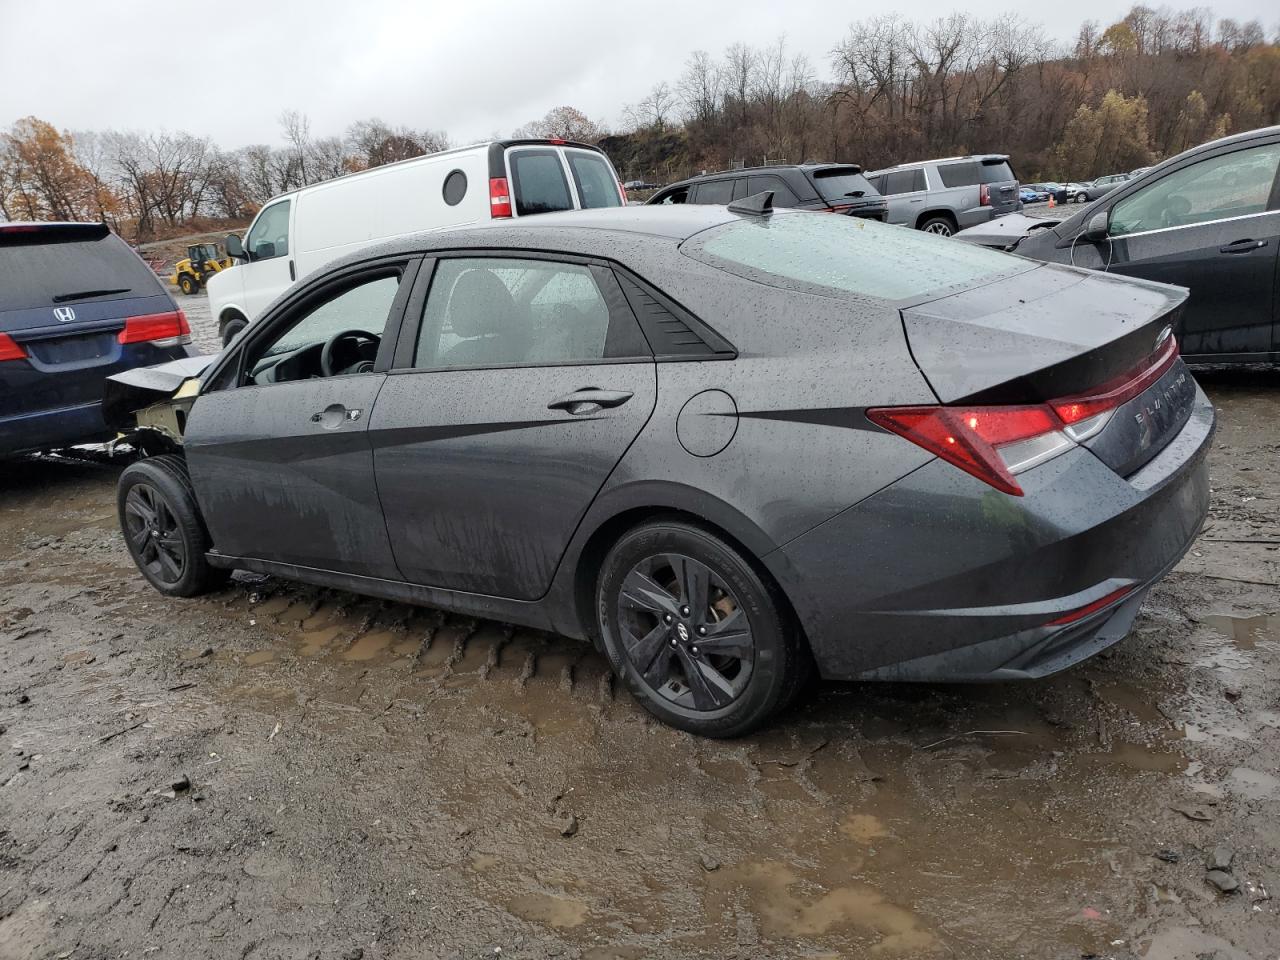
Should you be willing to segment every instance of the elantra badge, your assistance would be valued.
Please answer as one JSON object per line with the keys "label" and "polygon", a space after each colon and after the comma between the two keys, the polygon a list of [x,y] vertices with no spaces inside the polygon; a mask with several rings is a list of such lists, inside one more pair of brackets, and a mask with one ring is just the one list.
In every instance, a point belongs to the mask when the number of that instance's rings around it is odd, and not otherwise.
{"label": "elantra badge", "polygon": [[68,323],[74,321],[76,317],[74,309],[68,306],[54,308],[53,313],[55,317],[60,323]]}

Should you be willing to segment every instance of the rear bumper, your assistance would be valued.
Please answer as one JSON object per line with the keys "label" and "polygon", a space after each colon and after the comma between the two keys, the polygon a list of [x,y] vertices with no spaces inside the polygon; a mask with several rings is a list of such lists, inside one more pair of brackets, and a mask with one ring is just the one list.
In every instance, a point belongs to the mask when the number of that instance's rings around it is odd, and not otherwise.
{"label": "rear bumper", "polygon": [[[1150,462],[1126,480],[1081,447],[1019,476],[1025,497],[1009,497],[937,459],[780,548],[764,559],[797,609],[823,676],[838,679],[872,678],[952,681],[1043,676],[1074,664],[1122,638],[1128,630],[1147,589],[1178,562],[1194,540],[1209,508],[1207,454],[1214,427],[1213,408],[1198,387],[1194,412],[1180,433]],[[1053,628],[1047,624],[1122,589],[1129,590],[1121,599],[1076,622]]]}
{"label": "rear bumper", "polygon": [[21,414],[0,419],[0,456],[45,450],[108,439],[112,436],[103,419],[101,402],[95,401],[89,403],[49,410]]}
{"label": "rear bumper", "polygon": [[978,206],[956,212],[958,228],[963,229],[988,222],[997,215],[993,206]]}

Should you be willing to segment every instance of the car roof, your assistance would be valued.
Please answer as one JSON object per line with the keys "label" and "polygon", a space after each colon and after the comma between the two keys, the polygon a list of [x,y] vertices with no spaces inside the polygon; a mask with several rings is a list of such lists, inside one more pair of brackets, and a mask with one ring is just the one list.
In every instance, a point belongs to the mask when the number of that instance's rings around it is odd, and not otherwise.
{"label": "car roof", "polygon": [[747,167],[736,169],[713,171],[680,180],[668,185],[664,189],[717,179],[744,177],[792,172],[806,172],[834,168],[852,168],[859,173],[863,172],[862,167],[856,163],[836,162],[810,162],[797,164],[775,164]]}
{"label": "car roof", "polygon": [[988,160],[1000,160],[1007,161],[1010,156],[1006,154],[988,153],[986,154],[978,154],[946,157],[898,164],[882,168],[872,171],[870,175],[882,173],[894,170],[912,169],[931,164],[955,162],[969,160],[983,161]]}
{"label": "car roof", "polygon": [[[357,251],[330,264],[326,269],[383,257],[469,247],[480,248],[544,249],[587,256],[598,250],[608,234],[656,241],[672,247],[697,233],[742,218],[723,205],[654,205],[630,204],[624,207],[556,212],[515,219],[500,219],[452,229],[423,231],[398,237],[381,244]],[[804,215],[791,210],[776,210],[772,215]]]}

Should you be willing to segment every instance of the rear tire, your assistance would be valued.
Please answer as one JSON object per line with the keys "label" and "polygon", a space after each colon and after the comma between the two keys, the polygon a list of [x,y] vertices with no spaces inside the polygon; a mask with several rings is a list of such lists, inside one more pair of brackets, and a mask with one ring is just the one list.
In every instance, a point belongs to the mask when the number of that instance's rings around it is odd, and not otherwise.
{"label": "rear tire", "polygon": [[941,216],[931,216],[921,222],[918,227],[921,231],[950,238],[956,231],[956,225],[949,217]]}
{"label": "rear tire", "polygon": [[711,532],[688,523],[673,520],[648,523],[627,533],[611,548],[602,565],[596,589],[597,626],[612,668],[644,708],[665,723],[702,736],[724,738],[740,736],[762,727],[802,691],[813,670],[807,647],[779,589],[759,573],[739,550]]}
{"label": "rear tire", "polygon": [[1089,202],[1089,197],[1087,193],[1081,192],[1076,195],[1075,200],[1076,203],[1085,203]]}
{"label": "rear tire", "polygon": [[131,465],[122,472],[118,485],[117,506],[121,528],[130,554],[142,574],[155,589],[168,596],[191,597],[206,593],[225,584],[231,571],[210,567],[205,555],[211,544],[199,511],[185,461],[180,456],[164,455],[145,459]]}
{"label": "rear tire", "polygon": [[188,274],[184,274],[179,277],[178,284],[183,293],[188,296],[195,295],[199,290],[199,284],[194,277]]}

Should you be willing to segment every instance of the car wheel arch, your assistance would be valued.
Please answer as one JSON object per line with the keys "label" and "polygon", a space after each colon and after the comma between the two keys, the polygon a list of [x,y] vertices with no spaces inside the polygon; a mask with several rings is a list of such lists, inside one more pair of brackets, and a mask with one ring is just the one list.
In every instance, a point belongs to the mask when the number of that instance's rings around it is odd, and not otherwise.
{"label": "car wheel arch", "polygon": [[920,229],[923,224],[931,219],[940,218],[948,220],[952,224],[953,231],[958,229],[958,223],[954,213],[946,208],[923,211],[917,218],[915,224],[915,229]]}
{"label": "car wheel arch", "polygon": [[232,306],[223,309],[218,318],[218,332],[219,338],[224,338],[228,327],[234,323],[247,325],[249,321],[243,312],[237,307]]}

